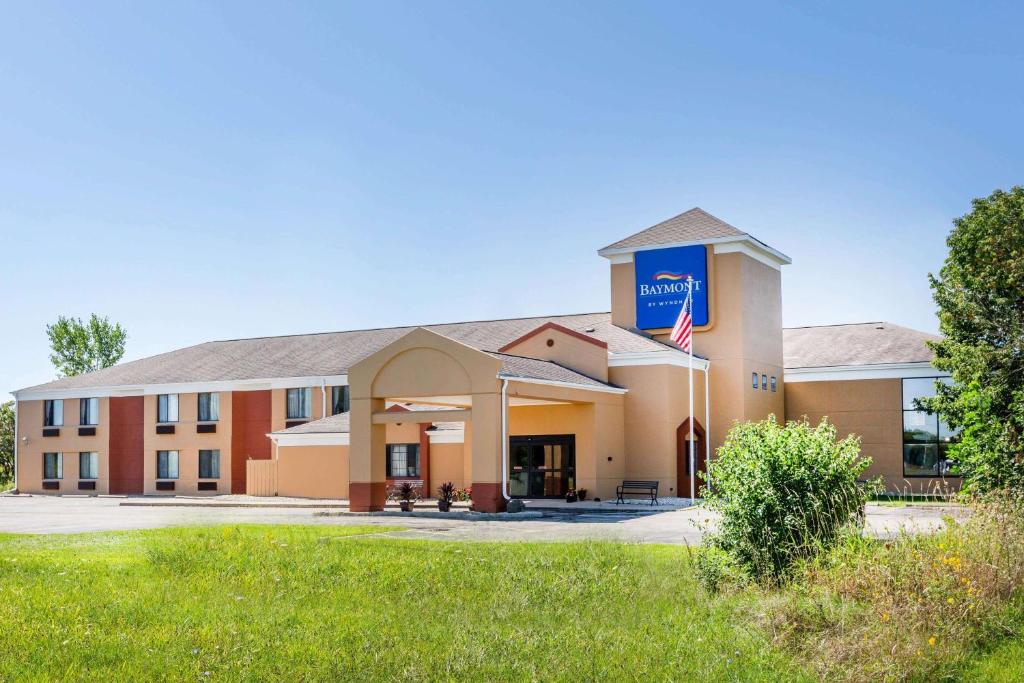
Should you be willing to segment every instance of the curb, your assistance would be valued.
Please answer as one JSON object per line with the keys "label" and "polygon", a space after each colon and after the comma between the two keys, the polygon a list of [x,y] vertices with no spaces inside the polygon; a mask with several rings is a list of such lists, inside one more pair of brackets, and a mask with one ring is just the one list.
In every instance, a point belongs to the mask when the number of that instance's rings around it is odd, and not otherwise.
{"label": "curb", "polygon": [[340,504],[317,504],[295,503],[254,503],[232,502],[203,503],[180,501],[123,501],[118,506],[131,507],[180,507],[203,508],[240,508],[263,509],[282,509],[286,508],[299,509],[347,509],[348,505]]}

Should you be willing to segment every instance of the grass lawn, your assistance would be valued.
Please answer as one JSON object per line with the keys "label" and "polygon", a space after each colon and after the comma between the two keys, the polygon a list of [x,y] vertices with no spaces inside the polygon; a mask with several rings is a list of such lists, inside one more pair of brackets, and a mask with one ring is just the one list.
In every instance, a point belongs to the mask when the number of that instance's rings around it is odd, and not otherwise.
{"label": "grass lawn", "polygon": [[382,527],[240,526],[61,536],[0,536],[0,680],[98,679],[253,680],[655,680],[684,679],[718,681],[812,680],[787,657],[769,647],[766,635],[735,617],[745,608],[728,598],[708,599],[694,583],[685,548],[604,543],[550,544],[484,544],[413,541],[368,536],[382,533]]}

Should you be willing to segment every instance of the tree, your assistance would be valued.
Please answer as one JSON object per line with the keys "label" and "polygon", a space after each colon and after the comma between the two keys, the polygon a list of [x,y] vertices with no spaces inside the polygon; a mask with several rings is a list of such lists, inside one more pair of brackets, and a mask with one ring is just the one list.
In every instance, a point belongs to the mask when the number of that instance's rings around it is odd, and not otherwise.
{"label": "tree", "polygon": [[87,323],[78,318],[60,316],[55,324],[47,326],[46,331],[50,341],[52,351],[50,359],[62,377],[74,376],[112,366],[118,362],[124,354],[127,334],[120,324],[110,324],[108,317],[101,318],[93,313]]}
{"label": "tree", "polygon": [[13,400],[0,405],[0,490],[6,488],[7,482],[13,481],[14,475],[15,417]]}
{"label": "tree", "polygon": [[954,383],[938,385],[937,396],[921,403],[940,414],[950,427],[963,429],[958,441],[949,448],[967,490],[979,492],[1008,487],[1024,492],[1024,329],[1024,188],[1017,186],[1008,191],[997,190],[988,197],[974,200],[972,211],[954,221],[954,227],[947,239],[949,253],[938,275],[929,275],[935,301],[939,308],[940,330],[944,339],[929,343],[935,354],[934,366],[951,374]]}

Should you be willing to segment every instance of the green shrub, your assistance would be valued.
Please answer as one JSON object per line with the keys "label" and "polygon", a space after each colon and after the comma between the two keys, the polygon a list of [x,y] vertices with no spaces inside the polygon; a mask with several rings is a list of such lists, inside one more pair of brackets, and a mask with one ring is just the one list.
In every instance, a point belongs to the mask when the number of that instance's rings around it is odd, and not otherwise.
{"label": "green shrub", "polygon": [[859,440],[853,436],[837,441],[836,428],[825,420],[815,428],[805,421],[779,425],[773,416],[761,422],[735,424],[710,464],[711,491],[705,495],[710,508],[721,515],[717,532],[708,537],[708,543],[728,553],[735,564],[759,581],[776,584],[786,579],[796,561],[813,556],[820,550],[832,546],[845,526],[862,518],[867,492],[857,481],[871,461],[859,456]]}

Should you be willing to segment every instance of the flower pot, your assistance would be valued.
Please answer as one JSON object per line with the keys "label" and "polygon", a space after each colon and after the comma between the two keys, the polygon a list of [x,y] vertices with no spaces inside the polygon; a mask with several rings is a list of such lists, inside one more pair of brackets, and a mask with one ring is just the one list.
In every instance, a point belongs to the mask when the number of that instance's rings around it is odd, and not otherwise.
{"label": "flower pot", "polygon": [[573,503],[577,502],[578,499],[576,494],[574,493],[568,493],[566,496],[566,502],[569,503]]}
{"label": "flower pot", "polygon": [[400,501],[400,507],[401,511],[405,512],[409,512],[413,510],[414,504],[412,501]]}
{"label": "flower pot", "polygon": [[449,512],[451,504],[449,501],[438,500],[438,507],[439,511],[444,512]]}

